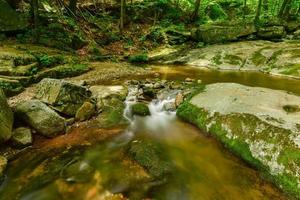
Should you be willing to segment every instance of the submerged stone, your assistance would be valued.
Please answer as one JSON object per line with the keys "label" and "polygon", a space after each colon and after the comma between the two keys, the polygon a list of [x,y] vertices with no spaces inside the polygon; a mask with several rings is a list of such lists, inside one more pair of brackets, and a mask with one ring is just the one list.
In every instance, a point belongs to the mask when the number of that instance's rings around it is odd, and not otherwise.
{"label": "submerged stone", "polygon": [[131,106],[131,110],[133,115],[146,116],[150,115],[150,111],[147,105],[143,103],[137,103]]}
{"label": "submerged stone", "polygon": [[298,108],[300,105],[300,97],[286,93],[287,92],[255,87],[249,87],[237,84],[227,83],[219,83],[206,86],[205,91],[196,95],[188,101],[184,102],[179,108],[177,114],[179,117],[194,124],[218,138],[225,146],[249,163],[271,178],[271,180],[285,191],[293,195],[298,198],[300,197],[300,178],[299,174],[300,166],[300,112],[297,108],[290,112],[286,112],[286,105],[291,105]]}
{"label": "submerged stone", "polygon": [[79,86],[62,80],[55,79],[45,78],[39,84],[37,88],[36,98],[40,99],[41,101],[50,105],[55,109],[60,112],[70,116],[75,116],[77,111],[83,104],[86,101],[90,98],[91,92],[84,87]]}
{"label": "submerged stone", "polygon": [[35,129],[38,133],[44,136],[51,137],[61,134],[65,132],[65,119],[59,115],[45,104],[42,102],[38,100],[28,100],[30,101],[25,101],[18,104],[15,109],[16,114],[16,118],[17,117],[23,120],[30,126]]}
{"label": "submerged stone", "polygon": [[31,145],[33,140],[31,130],[30,128],[21,127],[16,129],[13,132],[12,137],[11,139],[14,145],[18,147],[23,147]]}
{"label": "submerged stone", "polygon": [[10,139],[10,138],[12,134],[13,118],[13,114],[9,106],[8,105],[6,97],[3,91],[0,88],[0,143],[4,142]]}

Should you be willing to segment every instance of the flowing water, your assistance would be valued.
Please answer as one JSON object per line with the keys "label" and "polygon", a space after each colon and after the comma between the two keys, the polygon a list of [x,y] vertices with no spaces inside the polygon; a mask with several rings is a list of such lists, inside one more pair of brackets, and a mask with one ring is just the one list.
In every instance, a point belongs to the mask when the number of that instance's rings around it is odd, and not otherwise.
{"label": "flowing water", "polygon": [[[194,127],[177,119],[175,112],[164,111],[164,104],[172,99],[168,98],[161,100],[153,100],[149,105],[151,116],[143,117],[136,117],[131,114],[130,107],[136,100],[135,95],[128,95],[124,115],[130,122],[129,126],[120,134],[109,139],[90,142],[96,139],[97,127],[93,127],[77,130],[78,134],[91,134],[90,141],[78,141],[89,144],[81,146],[68,146],[64,148],[58,147],[43,151],[39,148],[34,148],[20,155],[18,159],[10,163],[3,183],[0,187],[0,199],[8,200],[13,199],[31,200],[84,199],[92,200],[105,199],[148,199],[177,200],[220,200],[231,200],[289,199],[271,184],[263,180],[259,173],[234,156],[226,150],[213,138],[209,137]],[[219,75],[187,68],[180,71],[173,68],[161,68],[160,73],[165,69],[164,78],[171,79],[189,77],[202,79],[204,83],[230,81],[230,75]],[[287,79],[282,80],[269,77],[262,79],[250,73],[250,75],[242,74],[234,79],[237,83],[249,84],[253,81],[255,85],[279,89],[283,89],[291,84],[299,84],[293,86],[291,91],[300,95],[299,81]],[[136,89],[131,87],[130,94],[134,93]],[[117,194],[114,198],[111,194]]]}

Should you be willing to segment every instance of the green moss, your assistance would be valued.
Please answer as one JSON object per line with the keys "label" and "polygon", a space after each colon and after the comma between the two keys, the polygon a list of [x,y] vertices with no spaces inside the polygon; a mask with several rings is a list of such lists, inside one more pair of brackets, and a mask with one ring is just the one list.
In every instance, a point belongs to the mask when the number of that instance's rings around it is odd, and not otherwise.
{"label": "green moss", "polygon": [[212,59],[215,64],[217,65],[221,65],[222,63],[221,59],[222,57],[220,53],[217,53]]}
{"label": "green moss", "polygon": [[130,61],[128,62],[135,63],[144,63],[148,62],[149,59],[147,54],[137,54],[139,55],[134,55],[130,56],[128,60]]}
{"label": "green moss", "polygon": [[260,66],[264,64],[267,60],[266,57],[261,54],[261,50],[257,51],[252,55],[251,61],[257,66]]}
{"label": "green moss", "polygon": [[291,65],[286,67],[281,73],[281,74],[288,75],[293,75],[298,76],[300,71],[300,64],[293,64]]}
{"label": "green moss", "polygon": [[137,103],[131,106],[131,110],[133,115],[145,116],[150,115],[150,112],[148,106],[143,103]]}
{"label": "green moss", "polygon": [[39,81],[43,79],[44,78],[61,78],[77,76],[82,74],[90,70],[90,68],[85,64],[65,64],[67,65],[63,65],[59,66],[49,69],[43,71],[39,73],[35,76],[35,81]]}
{"label": "green moss", "polygon": [[242,58],[239,58],[241,57],[235,55],[231,55],[227,54],[226,56],[225,54],[224,60],[226,60],[229,64],[236,65],[241,65],[243,62]]}

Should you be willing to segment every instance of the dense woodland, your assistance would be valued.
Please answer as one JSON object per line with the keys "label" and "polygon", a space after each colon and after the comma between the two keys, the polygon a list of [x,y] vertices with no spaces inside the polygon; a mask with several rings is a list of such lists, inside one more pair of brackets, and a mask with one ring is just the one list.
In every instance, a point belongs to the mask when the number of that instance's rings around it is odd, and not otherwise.
{"label": "dense woodland", "polygon": [[216,1],[200,0],[160,0],[154,1],[148,0],[132,1],[95,1],[87,1],[73,0],[69,1],[57,0],[53,1],[41,0],[24,1],[12,0],[7,0],[12,7],[17,10],[22,19],[26,18],[26,28],[16,34],[18,40],[22,42],[31,42],[40,43],[49,46],[54,46],[61,49],[80,49],[88,44],[90,51],[98,51],[98,47],[111,46],[107,49],[116,53],[120,53],[126,51],[146,50],[158,44],[168,43],[179,44],[191,39],[187,34],[198,28],[202,25],[209,25],[232,26],[249,24],[253,24],[257,27],[276,26],[288,26],[287,31],[293,31],[296,29],[286,24],[290,22],[299,23],[300,7],[300,0],[220,0]]}

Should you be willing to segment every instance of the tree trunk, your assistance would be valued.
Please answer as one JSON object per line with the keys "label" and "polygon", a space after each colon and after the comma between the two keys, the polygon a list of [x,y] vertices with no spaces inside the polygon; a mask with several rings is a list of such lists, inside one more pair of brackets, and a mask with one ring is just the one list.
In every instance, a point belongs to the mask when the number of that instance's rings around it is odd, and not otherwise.
{"label": "tree trunk", "polygon": [[195,0],[195,8],[191,18],[193,22],[194,21],[197,20],[199,16],[199,11],[201,3],[201,0]]}
{"label": "tree trunk", "polygon": [[259,21],[261,13],[262,1],[263,0],[258,0],[258,4],[256,12],[256,15],[254,21],[257,22]]}
{"label": "tree trunk", "polygon": [[278,16],[280,18],[284,18],[284,15],[288,14],[287,13],[287,9],[289,13],[289,11],[288,6],[289,8],[292,0],[284,0],[280,9]]}
{"label": "tree trunk", "polygon": [[124,25],[125,11],[125,0],[121,0],[120,15],[120,33],[122,34],[124,29]]}
{"label": "tree trunk", "polygon": [[40,36],[39,27],[39,0],[31,0],[31,5],[33,16],[34,28],[35,36],[34,40],[35,40],[34,42],[38,43],[39,41]]}
{"label": "tree trunk", "polygon": [[264,17],[267,18],[269,13],[269,4],[268,0],[264,0],[263,3],[263,5]]}
{"label": "tree trunk", "polygon": [[247,10],[247,0],[244,0],[243,11],[243,16],[245,19],[247,12],[246,14]]}
{"label": "tree trunk", "polygon": [[77,4],[78,0],[70,0],[69,3],[68,8],[71,13],[75,15],[76,13]]}

